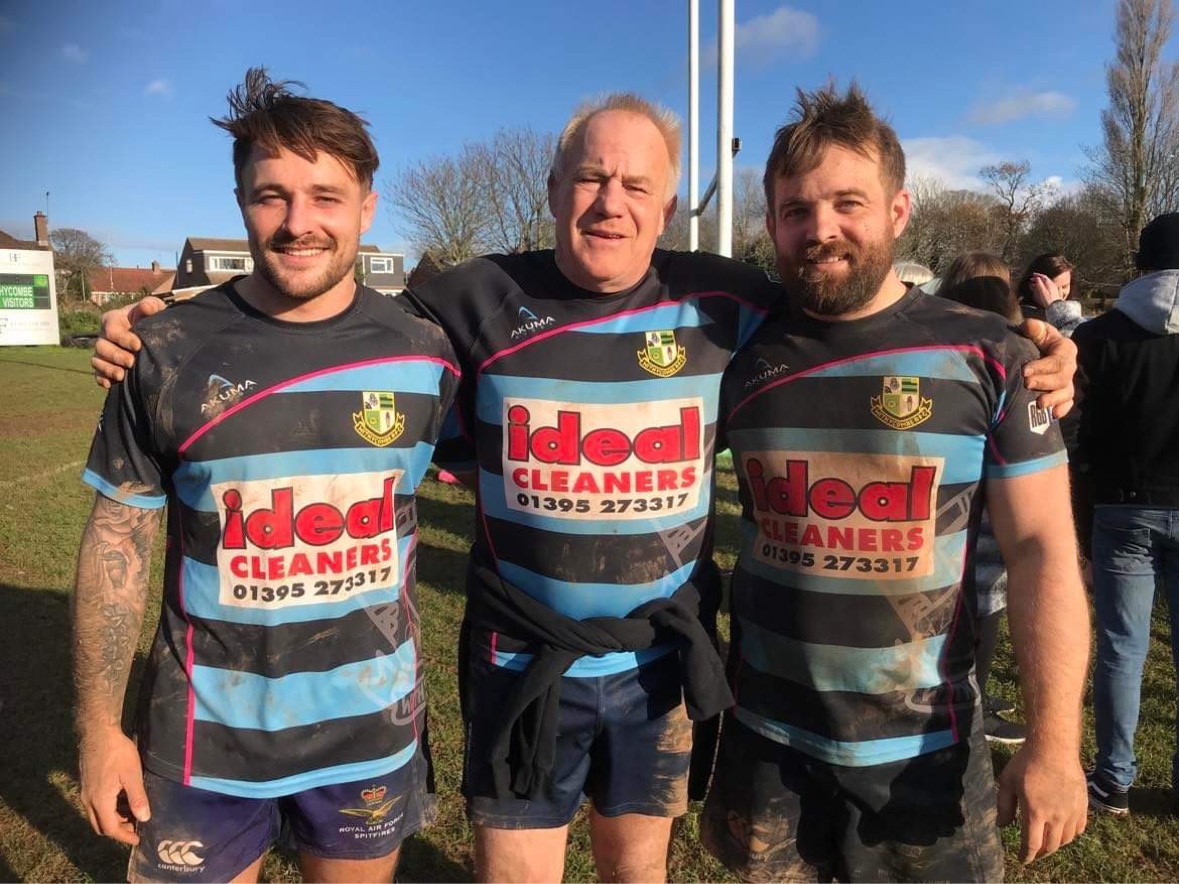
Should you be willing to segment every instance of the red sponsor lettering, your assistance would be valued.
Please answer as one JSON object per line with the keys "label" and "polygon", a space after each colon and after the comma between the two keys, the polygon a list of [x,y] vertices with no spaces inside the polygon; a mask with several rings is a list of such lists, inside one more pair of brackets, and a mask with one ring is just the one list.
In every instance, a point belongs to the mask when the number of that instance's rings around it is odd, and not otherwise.
{"label": "red sponsor lettering", "polygon": [[221,495],[226,511],[222,542],[225,549],[246,549],[251,546],[268,551],[292,547],[297,542],[310,546],[327,546],[345,535],[355,539],[370,539],[395,529],[394,491],[395,479],[391,477],[384,479],[381,496],[357,501],[342,510],[334,505],[319,500],[295,509],[295,487],[276,488],[271,491],[270,507],[259,507],[248,513],[243,512],[241,491],[231,488]]}
{"label": "red sponsor lettering", "polygon": [[601,474],[519,467],[513,470],[510,475],[515,487],[535,491],[547,491],[577,494],[592,494],[635,493],[690,489],[697,481],[696,467],[687,467],[677,470],[640,470],[624,472],[608,472]]}
{"label": "red sponsor lettering", "polygon": [[582,416],[578,411],[562,410],[557,412],[556,426],[531,427],[531,413],[525,405],[512,405],[507,412],[507,460],[576,466],[587,462],[600,467],[618,466],[631,458],[650,464],[672,463],[695,460],[701,457],[701,414],[698,406],[680,408],[680,423],[641,429],[632,437],[622,430],[608,427],[582,432]]}
{"label": "red sponsor lettering", "polygon": [[761,535],[765,538],[785,545],[857,552],[907,552],[923,550],[926,538],[924,526],[915,526],[903,531],[895,528],[849,527],[784,520],[767,517],[760,520]]}
{"label": "red sponsor lettering", "polygon": [[333,552],[306,553],[302,552],[276,555],[264,555],[242,554],[232,556],[229,560],[229,569],[235,578],[271,581],[310,575],[347,574],[359,567],[382,564],[393,559],[394,552],[391,539],[382,537],[379,543],[366,543]]}
{"label": "red sponsor lettering", "polygon": [[822,477],[811,483],[809,477],[809,463],[804,460],[787,460],[785,475],[767,475],[763,463],[757,458],[749,458],[746,463],[746,472],[755,507],[761,511],[802,518],[812,515],[832,521],[848,518],[858,511],[871,521],[886,522],[927,521],[931,514],[936,468],[932,466],[913,466],[907,482],[871,481],[858,490],[842,479],[835,477]]}

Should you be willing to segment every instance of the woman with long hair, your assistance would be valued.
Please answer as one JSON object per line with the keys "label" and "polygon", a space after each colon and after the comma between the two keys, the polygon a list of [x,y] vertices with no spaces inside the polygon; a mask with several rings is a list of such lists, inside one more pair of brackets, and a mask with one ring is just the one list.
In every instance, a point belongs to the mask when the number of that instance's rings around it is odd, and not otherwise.
{"label": "woman with long hair", "polygon": [[1060,253],[1051,252],[1039,255],[1032,260],[1020,281],[1016,292],[1024,318],[1040,318],[1050,323],[1064,334],[1069,335],[1083,320],[1080,302],[1069,299],[1072,289],[1074,265]]}

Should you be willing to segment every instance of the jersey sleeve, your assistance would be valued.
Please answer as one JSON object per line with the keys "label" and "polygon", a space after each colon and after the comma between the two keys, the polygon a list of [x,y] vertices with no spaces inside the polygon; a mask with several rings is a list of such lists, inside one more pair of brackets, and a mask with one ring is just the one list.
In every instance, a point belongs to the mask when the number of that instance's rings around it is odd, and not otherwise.
{"label": "jersey sleeve", "polygon": [[1039,356],[1032,343],[1010,331],[1000,348],[1002,370],[999,377],[1001,392],[993,422],[987,436],[984,469],[984,477],[988,479],[1012,478],[1040,471],[1068,462],[1059,425],[1050,412],[1036,405],[1036,391],[1029,391],[1023,382],[1022,369],[1025,364]]}
{"label": "jersey sleeve", "polygon": [[143,509],[158,509],[165,505],[164,473],[153,445],[150,418],[142,396],[142,375],[138,361],[124,382],[112,386],[106,398],[82,479],[102,495],[123,504]]}

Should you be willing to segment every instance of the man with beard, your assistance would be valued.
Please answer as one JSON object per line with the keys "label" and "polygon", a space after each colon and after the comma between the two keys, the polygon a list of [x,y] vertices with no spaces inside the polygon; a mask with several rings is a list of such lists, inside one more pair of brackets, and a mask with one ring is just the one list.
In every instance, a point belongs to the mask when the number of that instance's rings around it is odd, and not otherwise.
{"label": "man with beard", "polygon": [[[718,764],[702,822],[703,842],[728,867],[747,880],[1001,880],[1004,861],[996,827],[1021,810],[1024,862],[1047,855],[1083,832],[1086,819],[1085,781],[1078,762],[1081,694],[1087,659],[1087,611],[1077,566],[1063,448],[1058,429],[1022,386],[1018,368],[1034,351],[1000,319],[906,288],[892,272],[893,246],[911,214],[900,144],[854,85],[844,96],[829,88],[800,96],[796,120],[780,129],[766,167],[767,222],[790,309],[765,323],[725,372],[720,413],[739,477],[745,538],[733,582],[730,676],[738,705],[725,718]],[[1028,717],[1028,741],[1002,771],[997,802],[973,672],[975,612],[971,562],[984,496],[1010,575],[1010,620]]]}
{"label": "man with beard", "polygon": [[[109,393],[83,478],[99,492],[80,549],[74,612],[74,639],[82,803],[96,831],[134,846],[130,880],[256,881],[266,850],[288,826],[306,880],[390,881],[402,840],[433,818],[415,603],[415,493],[459,381],[453,352],[441,332],[352,278],[360,237],[374,217],[377,154],[360,117],[327,101],[297,96],[256,68],[230,97],[231,113],[215,123],[232,135],[236,193],[255,263],[254,271],[138,324],[142,347],[132,371]],[[141,687],[135,742],[121,728],[124,694],[146,605],[153,538],[167,506],[168,538],[161,619]]]}

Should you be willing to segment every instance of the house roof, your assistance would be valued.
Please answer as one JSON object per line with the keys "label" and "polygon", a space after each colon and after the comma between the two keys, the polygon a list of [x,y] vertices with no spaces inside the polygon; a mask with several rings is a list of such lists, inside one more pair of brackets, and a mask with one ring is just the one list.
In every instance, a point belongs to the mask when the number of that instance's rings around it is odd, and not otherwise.
{"label": "house roof", "polygon": [[195,251],[239,252],[248,253],[249,249],[248,239],[232,239],[197,237],[189,237],[186,242]]}
{"label": "house roof", "polygon": [[175,270],[166,270],[154,271],[149,268],[98,267],[87,273],[87,282],[90,290],[94,292],[132,293],[146,289],[151,293],[170,290],[175,277]]}
{"label": "house roof", "polygon": [[34,241],[28,241],[20,240],[3,231],[0,231],[0,248],[23,250],[31,250],[52,251],[48,246],[42,246]]}
{"label": "house roof", "polygon": [[[234,239],[199,237],[187,237],[187,244],[195,251],[234,252],[249,253],[249,244],[247,239]],[[374,245],[362,244],[359,248],[359,252],[375,254],[400,254],[384,252],[378,247]]]}

